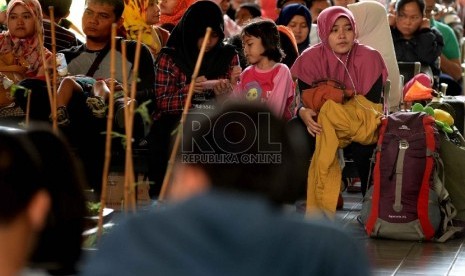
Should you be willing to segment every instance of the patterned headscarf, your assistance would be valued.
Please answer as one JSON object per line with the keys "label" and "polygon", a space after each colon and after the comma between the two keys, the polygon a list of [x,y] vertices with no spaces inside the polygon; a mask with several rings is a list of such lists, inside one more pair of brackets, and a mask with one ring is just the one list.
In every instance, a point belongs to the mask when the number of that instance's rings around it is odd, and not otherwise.
{"label": "patterned headscarf", "polygon": [[130,39],[137,40],[139,28],[141,28],[142,32],[142,43],[146,44],[151,50],[154,55],[157,55],[161,49],[161,41],[153,27],[146,23],[147,14],[146,16],[147,9],[149,5],[150,0],[125,0],[125,8],[123,14],[124,22],[124,26],[127,32],[127,38]]}
{"label": "patterned headscarf", "polygon": [[27,68],[26,74],[30,76],[33,75],[42,64],[41,51],[40,47],[44,46],[39,44],[39,39],[38,35],[43,35],[42,18],[42,12],[40,4],[37,0],[12,0],[9,4],[6,11],[7,21],[8,23],[12,10],[18,5],[22,5],[29,11],[34,18],[34,21],[37,22],[36,27],[36,31],[33,36],[21,39],[14,36],[8,31],[0,34],[0,54],[4,54],[12,52],[15,57],[24,62],[28,69]]}
{"label": "patterned headscarf", "polygon": [[165,24],[171,24],[175,25],[179,22],[186,11],[196,0],[178,0],[177,6],[175,7],[172,15],[167,15],[161,14],[160,16],[160,20],[159,25]]}

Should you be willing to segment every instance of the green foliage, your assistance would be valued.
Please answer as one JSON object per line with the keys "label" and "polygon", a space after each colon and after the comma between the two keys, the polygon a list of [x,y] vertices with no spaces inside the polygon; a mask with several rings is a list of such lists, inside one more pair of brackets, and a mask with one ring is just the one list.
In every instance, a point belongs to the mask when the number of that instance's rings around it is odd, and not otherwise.
{"label": "green foliage", "polygon": [[99,202],[93,202],[87,201],[86,204],[87,209],[90,216],[95,216],[99,214],[100,206],[101,208],[101,203]]}
{"label": "green foliage", "polygon": [[153,101],[150,100],[146,101],[140,105],[139,105],[135,111],[135,112],[140,114],[143,120],[143,123],[146,124],[150,124],[151,122],[151,115],[147,107],[147,106]]}
{"label": "green foliage", "polygon": [[17,93],[23,93],[26,98],[30,92],[31,94],[31,90],[19,85],[13,84],[10,88],[10,93],[11,97],[15,97]]}

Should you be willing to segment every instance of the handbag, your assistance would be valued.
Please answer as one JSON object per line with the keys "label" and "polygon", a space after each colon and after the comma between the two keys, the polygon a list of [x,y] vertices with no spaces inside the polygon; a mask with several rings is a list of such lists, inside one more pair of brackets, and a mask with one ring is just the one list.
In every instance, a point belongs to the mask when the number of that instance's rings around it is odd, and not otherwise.
{"label": "handbag", "polygon": [[27,68],[19,64],[19,61],[14,57],[13,53],[10,52],[5,54],[0,55],[0,108],[8,106],[14,102],[14,97],[11,96],[10,89],[11,84],[16,83],[24,79],[26,74]]}
{"label": "handbag", "polygon": [[347,89],[344,84],[336,80],[332,79],[323,79],[315,81],[311,84],[310,88],[303,90],[301,96],[304,107],[309,108],[318,113],[323,105],[327,100],[333,100],[334,102],[343,104],[349,99],[353,97],[355,93],[353,89]]}

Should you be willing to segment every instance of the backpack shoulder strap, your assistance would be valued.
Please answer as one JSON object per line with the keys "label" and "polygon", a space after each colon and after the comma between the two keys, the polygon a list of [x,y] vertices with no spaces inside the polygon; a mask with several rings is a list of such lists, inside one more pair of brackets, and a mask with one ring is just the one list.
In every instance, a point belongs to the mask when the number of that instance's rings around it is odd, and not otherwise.
{"label": "backpack shoulder strap", "polygon": [[442,177],[439,176],[439,171],[444,171],[444,166],[442,160],[437,153],[434,153],[433,156],[435,160],[436,170],[434,170],[433,183],[433,188],[437,194],[439,198],[439,203],[441,211],[443,215],[443,220],[441,226],[441,236],[433,240],[442,243],[454,237],[455,234],[463,231],[463,227],[454,226],[452,220],[456,217],[457,211],[455,207],[452,203],[449,194],[444,185],[444,173],[441,173]]}

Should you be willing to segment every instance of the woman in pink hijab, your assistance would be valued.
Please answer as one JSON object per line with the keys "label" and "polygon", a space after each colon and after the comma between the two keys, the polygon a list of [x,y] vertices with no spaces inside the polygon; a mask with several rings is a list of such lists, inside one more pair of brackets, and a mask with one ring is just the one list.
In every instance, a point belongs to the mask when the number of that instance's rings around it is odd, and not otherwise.
{"label": "woman in pink hijab", "polygon": [[[353,89],[357,95],[363,95],[369,102],[379,103],[383,86],[387,78],[387,70],[381,55],[375,49],[359,43],[356,39],[357,32],[353,14],[346,8],[338,6],[333,6],[322,11],[318,18],[318,31],[321,42],[305,50],[297,59],[291,69],[292,75],[298,79],[300,91],[307,89],[312,83],[324,79],[334,79],[340,81],[349,89]],[[294,123],[298,125],[305,124],[310,147],[308,151],[312,156],[315,149],[315,136],[321,135],[324,131],[318,121],[314,110],[300,106],[297,112],[297,118]],[[362,145],[355,142],[351,144],[354,159],[362,184],[362,193],[366,191],[369,168],[369,160],[375,145]]]}

